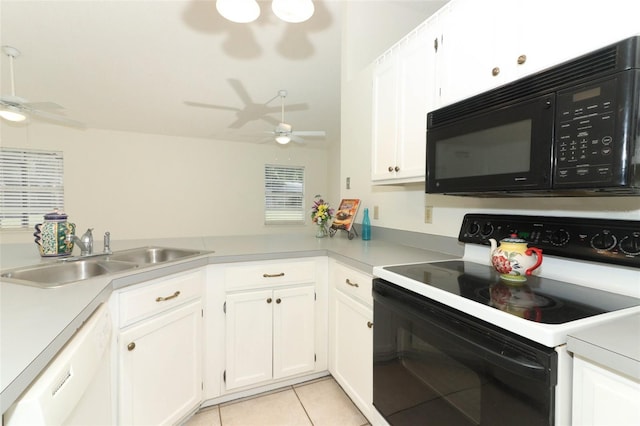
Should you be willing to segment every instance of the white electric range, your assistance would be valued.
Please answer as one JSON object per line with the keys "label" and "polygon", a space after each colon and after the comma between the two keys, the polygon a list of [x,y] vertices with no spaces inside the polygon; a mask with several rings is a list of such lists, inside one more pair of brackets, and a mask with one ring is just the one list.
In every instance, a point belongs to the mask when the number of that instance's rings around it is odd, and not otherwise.
{"label": "white electric range", "polygon": [[[557,354],[542,369],[549,370],[549,378],[554,386],[550,386],[546,408],[551,414],[540,414],[541,424],[561,425],[570,423],[571,356],[566,351],[567,335],[581,329],[640,312],[640,221],[501,215],[467,214],[462,224],[458,240],[465,243],[465,255],[459,260],[388,266],[374,268],[374,275],[405,292],[410,297],[417,295],[430,305],[415,308],[419,317],[421,311],[437,310],[441,304],[445,311],[453,312],[455,318],[446,320],[455,323],[469,320],[467,328],[473,328],[475,323],[484,328],[478,335],[496,333],[508,339],[521,341]],[[500,240],[513,234],[528,241],[530,246],[541,248],[544,256],[542,267],[523,283],[505,282],[490,264],[489,238]],[[387,404],[381,391],[376,405],[376,359],[374,354],[374,403],[391,424],[402,424],[400,413],[404,416],[414,408],[405,407],[397,412]],[[481,420],[480,407],[465,412],[464,419],[474,419],[470,424],[489,424]],[[415,350],[396,350],[396,362]],[[404,319],[394,320],[380,314],[383,321],[403,324]],[[468,402],[454,404],[447,397],[448,404],[457,407],[473,405]],[[402,330],[392,338],[397,340],[411,331]],[[446,417],[448,424],[465,424],[466,420],[459,422]],[[378,350],[382,340],[389,340],[390,336],[378,336]],[[406,310],[411,310],[408,304],[420,305],[416,300],[408,302]],[[381,290],[378,298],[382,300],[385,291]],[[435,381],[421,376],[420,381]],[[465,388],[472,388],[471,383],[464,383]],[[377,285],[374,280],[374,300]],[[453,361],[449,360],[444,365],[450,365]],[[421,340],[417,335],[412,340]],[[422,327],[414,324],[415,329]]]}

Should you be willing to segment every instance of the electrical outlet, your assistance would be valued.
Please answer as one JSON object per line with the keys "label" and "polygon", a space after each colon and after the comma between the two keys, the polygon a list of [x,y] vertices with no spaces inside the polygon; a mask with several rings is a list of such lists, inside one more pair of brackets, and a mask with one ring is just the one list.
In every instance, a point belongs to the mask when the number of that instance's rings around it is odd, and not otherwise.
{"label": "electrical outlet", "polygon": [[429,224],[432,223],[433,217],[432,219],[433,211],[433,206],[425,206],[425,223]]}
{"label": "electrical outlet", "polygon": [[346,189],[350,189],[350,177],[346,177]]}
{"label": "electrical outlet", "polygon": [[379,219],[379,206],[375,205],[373,208],[373,219]]}

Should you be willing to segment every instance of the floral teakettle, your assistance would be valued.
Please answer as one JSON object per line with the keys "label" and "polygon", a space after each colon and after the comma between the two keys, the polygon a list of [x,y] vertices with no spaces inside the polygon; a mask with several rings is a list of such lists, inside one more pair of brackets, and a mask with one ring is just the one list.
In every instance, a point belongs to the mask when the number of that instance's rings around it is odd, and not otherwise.
{"label": "floral teakettle", "polygon": [[512,234],[509,238],[501,239],[499,248],[495,239],[490,239],[491,249],[490,260],[495,269],[501,274],[502,279],[514,281],[526,281],[526,275],[531,275],[532,271],[539,267],[542,262],[542,250],[534,247],[528,248],[526,240],[518,238],[516,234]]}
{"label": "floral teakettle", "polygon": [[67,238],[68,234],[75,235],[75,224],[68,222],[66,213],[57,211],[45,214],[43,223],[35,225],[34,240],[38,246],[41,256],[46,257],[51,257],[66,256],[71,254],[73,249],[74,243]]}

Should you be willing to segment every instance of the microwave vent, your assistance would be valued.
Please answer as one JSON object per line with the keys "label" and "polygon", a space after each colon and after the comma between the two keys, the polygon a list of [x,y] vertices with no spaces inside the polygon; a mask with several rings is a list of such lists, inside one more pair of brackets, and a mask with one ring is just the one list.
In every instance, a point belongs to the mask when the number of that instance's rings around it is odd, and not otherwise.
{"label": "microwave vent", "polygon": [[516,81],[428,113],[428,127],[438,126],[455,120],[462,116],[468,116],[485,112],[489,108],[498,108],[507,105],[512,102],[543,95],[570,86],[609,75],[622,70],[637,67],[640,59],[636,53],[639,48],[640,37],[634,37],[601,49]]}

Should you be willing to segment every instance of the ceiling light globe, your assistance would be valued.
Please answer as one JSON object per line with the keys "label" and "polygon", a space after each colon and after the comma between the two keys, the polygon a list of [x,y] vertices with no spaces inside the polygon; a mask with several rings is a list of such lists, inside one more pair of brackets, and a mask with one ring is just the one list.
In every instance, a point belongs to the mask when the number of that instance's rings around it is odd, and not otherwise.
{"label": "ceiling light globe", "polygon": [[0,117],[1,117],[9,121],[16,122],[21,122],[26,120],[26,115],[21,112],[16,108],[11,106],[8,106],[0,109]]}
{"label": "ceiling light globe", "polygon": [[216,8],[219,14],[229,21],[240,23],[247,23],[255,21],[260,16],[260,8],[258,2],[255,0],[216,0]]}
{"label": "ceiling light globe", "polygon": [[277,17],[286,22],[293,23],[300,23],[306,21],[313,15],[315,8],[312,0],[272,0],[272,10]]}
{"label": "ceiling light globe", "polygon": [[290,137],[286,135],[280,135],[275,137],[275,139],[277,143],[284,145],[290,142]]}

